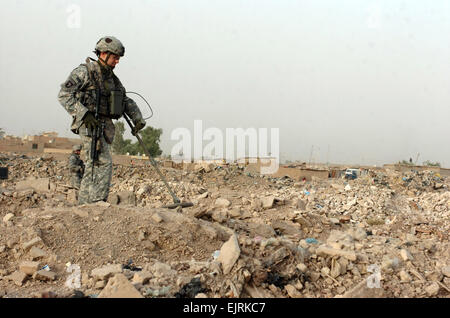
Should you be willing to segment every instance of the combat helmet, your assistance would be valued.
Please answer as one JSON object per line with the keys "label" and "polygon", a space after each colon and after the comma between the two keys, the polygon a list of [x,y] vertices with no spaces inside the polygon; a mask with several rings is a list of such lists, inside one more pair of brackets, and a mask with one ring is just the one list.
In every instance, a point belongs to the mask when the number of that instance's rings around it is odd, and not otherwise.
{"label": "combat helmet", "polygon": [[74,150],[72,151],[81,151],[82,147],[81,145],[74,145],[72,149]]}
{"label": "combat helmet", "polygon": [[125,49],[122,43],[116,38],[112,36],[105,36],[100,39],[97,43],[95,48],[95,52],[97,56],[102,52],[110,52],[117,55],[122,56],[120,57],[124,56]]}

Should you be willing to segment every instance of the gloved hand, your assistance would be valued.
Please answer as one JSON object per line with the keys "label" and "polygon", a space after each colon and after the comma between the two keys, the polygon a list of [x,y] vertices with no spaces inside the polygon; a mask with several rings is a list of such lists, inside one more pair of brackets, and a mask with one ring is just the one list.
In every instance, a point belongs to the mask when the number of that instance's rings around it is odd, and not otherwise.
{"label": "gloved hand", "polygon": [[86,128],[90,129],[88,130],[93,130],[98,126],[98,122],[95,118],[93,114],[91,112],[87,112],[83,119],[83,123],[85,124]]}
{"label": "gloved hand", "polygon": [[132,134],[133,132],[133,135],[137,134],[138,132],[144,128],[146,124],[145,120],[142,119],[140,120],[136,123],[135,124],[134,128]]}

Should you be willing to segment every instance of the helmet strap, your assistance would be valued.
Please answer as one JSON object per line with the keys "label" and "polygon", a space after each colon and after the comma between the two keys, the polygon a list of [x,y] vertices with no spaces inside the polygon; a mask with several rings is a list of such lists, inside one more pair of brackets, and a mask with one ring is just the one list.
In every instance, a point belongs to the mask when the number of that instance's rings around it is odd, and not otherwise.
{"label": "helmet strap", "polygon": [[111,70],[114,68],[110,66],[107,63],[111,55],[111,52],[107,52],[106,60],[101,59],[99,54],[98,58],[99,60],[103,62],[103,63],[107,69]]}

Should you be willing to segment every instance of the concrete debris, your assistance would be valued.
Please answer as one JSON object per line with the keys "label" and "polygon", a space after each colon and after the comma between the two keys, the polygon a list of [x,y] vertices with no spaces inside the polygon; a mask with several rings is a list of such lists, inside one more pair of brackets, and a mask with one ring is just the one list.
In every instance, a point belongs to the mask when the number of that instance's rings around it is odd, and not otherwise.
{"label": "concrete debris", "polygon": [[115,274],[120,273],[122,273],[122,265],[120,264],[112,264],[101,267],[93,269],[91,273],[91,276],[95,279],[100,280],[104,280]]}
{"label": "concrete debris", "polygon": [[5,223],[8,223],[14,216],[14,214],[10,213],[6,214],[3,218],[3,222]]}
{"label": "concrete debris", "polygon": [[38,269],[40,264],[39,262],[25,261],[20,264],[19,269],[22,272],[28,275],[33,275]]}
{"label": "concrete debris", "polygon": [[215,206],[221,208],[226,208],[230,206],[231,206],[231,202],[228,200],[224,198],[217,198],[215,202]]}
{"label": "concrete debris", "polygon": [[24,297],[35,297],[37,290],[51,290],[60,297],[71,274],[80,277],[80,292],[91,297],[208,297],[303,297],[307,298],[358,297],[449,297],[450,281],[449,255],[450,205],[449,179],[435,171],[398,171],[387,169],[363,169],[356,179],[279,177],[260,175],[244,164],[200,164],[184,165],[166,164],[160,169],[180,200],[195,202],[194,207],[174,210],[160,208],[174,201],[154,169],[142,169],[138,161],[132,166],[115,161],[111,191],[108,201],[76,206],[76,190],[70,187],[65,155],[30,157],[14,154],[0,154],[0,161],[9,163],[9,178],[0,182],[0,291],[7,290]]}
{"label": "concrete debris", "polygon": [[13,281],[15,285],[20,286],[22,286],[24,282],[25,282],[27,278],[27,274],[23,272],[19,271],[16,271],[10,275],[5,277],[8,281],[9,280]]}
{"label": "concrete debris", "polygon": [[317,255],[328,256],[334,257],[335,256],[341,256],[351,261],[356,261],[357,257],[355,252],[350,251],[346,251],[330,247],[326,245],[321,245],[316,251]]}
{"label": "concrete debris", "polygon": [[222,264],[223,273],[226,274],[230,273],[230,272],[240,255],[240,250],[238,240],[236,235],[232,235],[227,242],[222,245],[219,256],[217,260]]}
{"label": "concrete debris", "polygon": [[44,270],[46,269],[43,269],[38,271],[33,274],[33,278],[37,280],[46,281],[52,281],[56,279],[57,274],[55,272]]}
{"label": "concrete debris", "polygon": [[27,250],[32,247],[41,243],[42,243],[42,239],[40,237],[36,237],[31,240],[23,244],[22,247],[25,250]]}
{"label": "concrete debris", "polygon": [[450,277],[450,266],[446,266],[441,269],[443,275],[447,277]]}
{"label": "concrete debris", "polygon": [[434,297],[435,296],[439,293],[440,287],[438,283],[437,282],[433,282],[433,283],[425,288],[425,290],[428,296]]}
{"label": "concrete debris", "polygon": [[138,283],[145,284],[153,277],[153,274],[149,272],[143,271],[139,271],[134,274],[132,282],[134,283]]}
{"label": "concrete debris", "polygon": [[288,284],[284,287],[286,291],[290,298],[300,298],[302,297],[301,293],[292,285]]}

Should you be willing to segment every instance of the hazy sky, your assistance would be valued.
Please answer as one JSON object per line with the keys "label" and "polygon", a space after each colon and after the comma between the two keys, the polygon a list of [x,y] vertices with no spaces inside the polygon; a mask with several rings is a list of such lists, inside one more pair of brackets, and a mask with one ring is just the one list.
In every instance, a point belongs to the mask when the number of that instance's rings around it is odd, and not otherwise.
{"label": "hazy sky", "polygon": [[[418,163],[429,160],[450,168],[450,0],[397,0],[375,1],[349,0],[203,0],[121,1],[1,0],[0,23],[0,126],[12,135],[37,134],[42,131],[56,131],[62,136],[77,138],[69,130],[71,119],[56,99],[61,84],[73,69],[90,56],[97,40],[104,35],[114,35],[124,43],[127,52],[115,70],[127,90],[139,92],[149,100],[155,114],[146,124],[163,129],[162,148],[166,154],[176,142],[169,139],[174,128],[183,127],[193,130],[195,119],[203,120],[203,128],[216,127],[225,132],[225,128],[280,128],[280,159],[309,161],[313,145],[313,161],[321,162],[379,164],[419,158]],[[129,95],[138,103],[145,116],[149,114],[147,107],[139,98]],[[79,28],[77,17],[79,7]]]}

